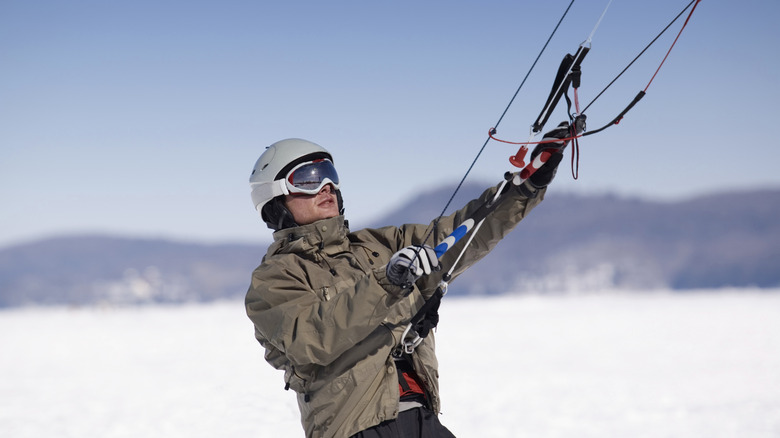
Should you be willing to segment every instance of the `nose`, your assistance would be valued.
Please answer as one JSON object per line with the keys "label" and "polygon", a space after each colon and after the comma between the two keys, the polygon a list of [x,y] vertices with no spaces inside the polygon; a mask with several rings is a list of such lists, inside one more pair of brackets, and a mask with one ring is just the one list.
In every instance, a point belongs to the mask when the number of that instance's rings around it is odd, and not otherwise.
{"label": "nose", "polygon": [[333,193],[334,191],[332,184],[325,184],[320,191],[320,193]]}

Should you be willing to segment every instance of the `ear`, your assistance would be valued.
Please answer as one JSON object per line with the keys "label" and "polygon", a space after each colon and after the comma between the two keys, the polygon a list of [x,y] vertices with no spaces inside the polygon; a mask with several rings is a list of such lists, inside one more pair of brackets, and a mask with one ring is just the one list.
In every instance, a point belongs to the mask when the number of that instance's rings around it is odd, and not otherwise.
{"label": "ear", "polygon": [[262,210],[262,217],[269,228],[275,231],[298,226],[292,214],[286,206],[285,196],[277,196],[265,205]]}

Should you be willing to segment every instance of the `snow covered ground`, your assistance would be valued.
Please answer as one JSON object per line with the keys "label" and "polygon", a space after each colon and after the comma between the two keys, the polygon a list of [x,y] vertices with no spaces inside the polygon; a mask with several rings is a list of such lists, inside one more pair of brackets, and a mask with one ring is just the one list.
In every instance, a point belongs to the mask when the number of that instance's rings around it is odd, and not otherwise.
{"label": "snow covered ground", "polygon": [[[444,407],[442,422],[461,437],[780,437],[780,292],[737,291],[687,294],[615,294],[547,297],[445,298],[437,336]],[[0,311],[0,433],[4,438],[39,437],[183,437],[303,437],[293,394],[283,390],[282,375],[264,362],[240,301],[205,305],[104,309],[25,309]]]}

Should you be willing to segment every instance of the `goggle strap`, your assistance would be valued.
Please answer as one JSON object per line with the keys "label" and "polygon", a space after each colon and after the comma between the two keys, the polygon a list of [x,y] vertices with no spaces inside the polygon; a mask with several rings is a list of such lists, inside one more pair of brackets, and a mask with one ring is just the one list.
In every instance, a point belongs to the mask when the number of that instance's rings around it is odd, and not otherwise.
{"label": "goggle strap", "polygon": [[287,185],[287,180],[288,179],[284,178],[283,179],[277,180],[273,183],[275,183],[275,189],[281,192],[278,196],[281,195],[290,195],[290,192]]}

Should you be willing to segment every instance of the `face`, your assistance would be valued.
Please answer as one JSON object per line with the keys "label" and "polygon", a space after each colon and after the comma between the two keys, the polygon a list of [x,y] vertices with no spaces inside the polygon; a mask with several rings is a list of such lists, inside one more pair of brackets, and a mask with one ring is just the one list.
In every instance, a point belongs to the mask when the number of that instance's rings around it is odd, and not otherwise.
{"label": "face", "polygon": [[331,184],[326,184],[316,195],[297,194],[287,195],[285,198],[285,204],[298,225],[307,225],[319,220],[334,217],[339,215],[338,202],[335,190]]}

